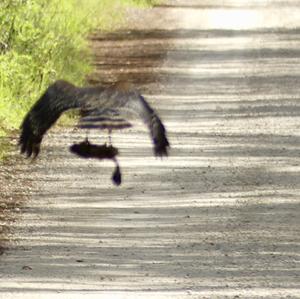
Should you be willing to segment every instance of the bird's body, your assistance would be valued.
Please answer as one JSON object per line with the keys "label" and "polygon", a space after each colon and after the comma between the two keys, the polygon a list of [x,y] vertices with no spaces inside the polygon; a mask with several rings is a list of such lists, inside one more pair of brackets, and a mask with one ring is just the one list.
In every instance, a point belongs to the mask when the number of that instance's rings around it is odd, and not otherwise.
{"label": "bird's body", "polygon": [[21,133],[19,141],[21,149],[21,153],[25,153],[28,157],[33,156],[34,158],[40,153],[40,146],[44,135],[49,129],[65,111],[72,109],[79,109],[81,113],[81,117],[78,126],[81,128],[90,129],[94,128],[111,130],[127,128],[132,125],[129,119],[128,115],[135,115],[141,119],[149,129],[150,135],[154,145],[154,153],[158,156],[167,156],[169,144],[164,127],[159,117],[143,97],[135,90],[124,84],[119,84],[108,87],[99,86],[91,87],[77,87],[66,81],[60,80],[52,84],[48,88],[38,101],[34,105],[25,117],[21,126]]}

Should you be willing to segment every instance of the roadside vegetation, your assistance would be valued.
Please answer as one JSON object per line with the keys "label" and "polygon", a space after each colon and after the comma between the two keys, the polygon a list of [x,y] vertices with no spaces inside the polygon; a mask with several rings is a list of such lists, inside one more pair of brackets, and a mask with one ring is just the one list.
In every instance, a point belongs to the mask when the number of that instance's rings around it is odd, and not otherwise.
{"label": "roadside vegetation", "polygon": [[[94,30],[111,30],[122,21],[122,12],[126,6],[141,6],[152,5],[156,1],[148,0],[0,0],[0,138],[9,134],[14,130],[18,128],[25,113],[41,93],[50,83],[59,78],[63,78],[77,84],[83,84],[87,74],[92,71],[91,66],[91,56],[88,48],[87,35]],[[2,151],[0,141],[0,152]]]}

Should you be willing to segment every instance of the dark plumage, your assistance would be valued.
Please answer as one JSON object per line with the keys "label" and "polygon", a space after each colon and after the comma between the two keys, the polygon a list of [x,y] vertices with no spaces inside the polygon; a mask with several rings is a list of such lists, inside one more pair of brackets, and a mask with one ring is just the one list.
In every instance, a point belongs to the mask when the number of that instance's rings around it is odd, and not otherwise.
{"label": "dark plumage", "polygon": [[114,160],[115,158],[118,154],[118,149],[112,146],[112,145],[108,146],[107,144],[100,145],[96,145],[92,144],[86,139],[85,141],[78,143],[76,143],[71,146],[70,147],[70,151],[80,157],[85,158],[94,158],[102,160],[103,159],[109,159]]}
{"label": "dark plumage", "polygon": [[120,185],[121,183],[121,174],[120,167],[116,158],[118,154],[118,149],[112,146],[113,145],[108,146],[107,144],[100,145],[96,145],[92,144],[86,139],[85,141],[78,143],[76,143],[71,146],[70,147],[70,151],[80,157],[85,158],[94,158],[102,160],[103,159],[109,159],[114,161],[116,165],[114,172],[112,176],[112,180],[115,185]]}
{"label": "dark plumage", "polygon": [[78,125],[79,127],[89,129],[94,128],[114,130],[126,128],[132,126],[127,118],[129,113],[137,115],[148,127],[154,147],[154,154],[157,156],[167,156],[168,152],[169,144],[164,126],[159,117],[143,97],[136,91],[119,84],[109,87],[77,87],[68,82],[60,80],[49,86],[45,92],[41,97],[33,106],[24,119],[21,128],[21,133],[19,141],[21,152],[25,154],[29,157],[35,158],[40,153],[40,146],[44,135],[47,131],[57,120],[63,112],[72,109],[79,109],[82,115]]}

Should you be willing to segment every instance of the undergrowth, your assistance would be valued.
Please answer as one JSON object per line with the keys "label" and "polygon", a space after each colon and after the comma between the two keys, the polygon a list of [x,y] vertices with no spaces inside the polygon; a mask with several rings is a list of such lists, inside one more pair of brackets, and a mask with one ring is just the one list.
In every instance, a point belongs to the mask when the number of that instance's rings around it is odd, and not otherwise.
{"label": "undergrowth", "polygon": [[95,29],[110,30],[122,19],[122,8],[129,5],[142,6],[153,4],[157,1],[145,0],[0,0],[0,137],[6,135],[14,129],[18,128],[25,113],[46,87],[52,82],[60,78],[69,80],[75,84],[83,84],[87,74],[92,71],[91,67],[90,54],[88,49],[87,38],[88,33]]}

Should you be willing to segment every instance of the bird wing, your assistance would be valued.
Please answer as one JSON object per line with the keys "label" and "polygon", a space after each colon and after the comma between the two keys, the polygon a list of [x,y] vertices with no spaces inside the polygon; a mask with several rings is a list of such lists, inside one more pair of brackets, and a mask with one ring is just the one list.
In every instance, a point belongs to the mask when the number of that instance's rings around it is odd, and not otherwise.
{"label": "bird wing", "polygon": [[142,120],[149,130],[154,146],[154,152],[156,156],[167,156],[169,144],[166,134],[165,128],[161,120],[158,115],[141,94],[132,89],[120,89],[117,85],[110,88],[107,88],[95,97],[91,97],[85,100],[83,104],[85,117],[84,115],[80,120],[79,127],[84,128],[106,128],[110,129],[131,127],[131,124],[129,120],[133,116],[137,117]]}
{"label": "bird wing", "polygon": [[42,140],[44,135],[47,131],[56,121],[62,113],[70,109],[80,109],[83,115],[80,120],[79,127],[86,128],[106,128],[111,129],[128,127],[132,125],[127,119],[129,114],[136,114],[148,126],[154,146],[154,154],[160,156],[166,156],[168,153],[169,142],[166,136],[166,132],[163,124],[158,116],[142,96],[138,92],[131,90],[124,90],[115,86],[107,88],[101,87],[93,87],[79,88],[65,81],[57,81],[49,87],[37,102],[33,106],[25,117],[21,127],[21,133],[19,141],[21,149],[21,153],[25,153],[29,157],[31,156],[36,157],[39,153]]}
{"label": "bird wing", "polygon": [[21,131],[19,142],[21,153],[25,153],[29,157],[31,156],[36,157],[40,151],[40,145],[44,135],[47,131],[57,120],[63,112],[73,108],[81,108],[76,95],[76,87],[68,82],[60,80],[56,82],[48,87],[47,89],[37,102],[32,107],[25,117],[20,127]]}

